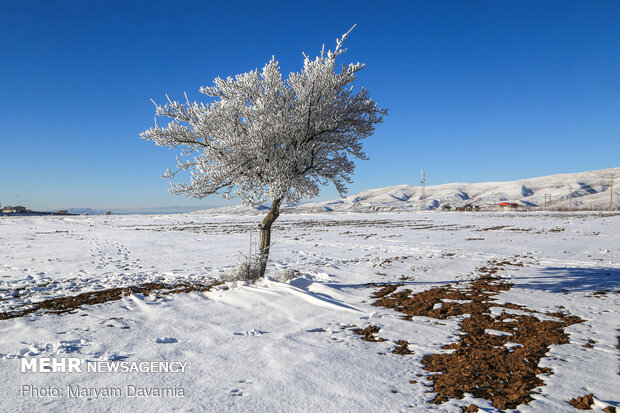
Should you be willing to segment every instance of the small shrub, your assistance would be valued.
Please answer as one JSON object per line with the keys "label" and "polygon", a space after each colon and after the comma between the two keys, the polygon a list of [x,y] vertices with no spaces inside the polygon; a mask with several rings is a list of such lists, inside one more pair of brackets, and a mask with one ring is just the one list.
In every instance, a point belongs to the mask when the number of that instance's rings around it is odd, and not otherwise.
{"label": "small shrub", "polygon": [[261,271],[267,258],[262,255],[258,254],[247,256],[241,254],[238,263],[234,269],[224,277],[224,281],[248,281],[253,282],[260,278],[262,273]]}

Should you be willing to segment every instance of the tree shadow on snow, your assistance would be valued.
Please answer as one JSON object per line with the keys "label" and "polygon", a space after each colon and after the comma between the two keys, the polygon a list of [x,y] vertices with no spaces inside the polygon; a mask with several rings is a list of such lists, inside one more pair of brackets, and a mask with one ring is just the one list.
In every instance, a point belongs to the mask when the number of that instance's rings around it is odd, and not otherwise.
{"label": "tree shadow on snow", "polygon": [[539,275],[530,277],[511,277],[511,280],[518,280],[516,287],[547,291],[555,293],[576,292],[588,292],[611,291],[620,292],[620,269],[599,267],[600,268],[571,268],[549,267],[542,270]]}
{"label": "tree shadow on snow", "polygon": [[390,285],[409,286],[424,284],[429,284],[434,286],[443,285],[465,283],[467,280],[437,281],[432,282],[424,281],[400,281],[382,282],[377,284],[373,283],[355,284],[347,284],[327,283],[314,280],[303,277],[299,277],[289,282],[289,285],[293,287],[299,292],[320,301],[340,307],[361,312],[361,310],[345,303],[324,292],[312,290],[312,286],[315,284],[342,292],[342,290],[348,289],[365,288]]}

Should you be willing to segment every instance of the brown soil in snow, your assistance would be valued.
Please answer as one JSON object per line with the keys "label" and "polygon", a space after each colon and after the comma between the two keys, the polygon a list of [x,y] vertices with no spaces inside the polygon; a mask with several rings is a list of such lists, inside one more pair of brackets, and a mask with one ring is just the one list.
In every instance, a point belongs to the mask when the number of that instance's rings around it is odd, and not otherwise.
{"label": "brown soil in snow", "polygon": [[372,342],[380,342],[387,341],[383,338],[379,337],[375,337],[374,334],[379,333],[380,327],[374,325],[370,325],[363,329],[361,328],[353,328],[352,331],[357,334],[362,336],[362,340]]}
{"label": "brown soil in snow", "polygon": [[402,286],[404,284],[390,284],[392,285],[387,285],[382,288],[374,293],[372,294],[372,298],[379,298],[383,297],[392,293],[398,289],[398,287]]}
{"label": "brown soil in snow", "polygon": [[592,393],[591,393],[584,396],[571,399],[570,404],[576,408],[582,410],[590,410],[594,402]]}
{"label": "brown soil in snow", "polygon": [[114,288],[83,293],[73,296],[55,298],[42,301],[24,306],[26,308],[20,308],[5,312],[0,314],[0,320],[22,317],[40,310],[58,314],[66,313],[77,309],[85,305],[90,305],[99,304],[120,299],[131,294],[136,294],[149,295],[154,292],[157,298],[166,295],[178,293],[187,293],[195,291],[203,292],[209,290],[213,287],[223,283],[219,281],[209,283],[191,283],[187,282],[177,284],[147,283],[137,286],[132,286],[120,288]]}
{"label": "brown soil in snow", "polygon": [[[551,373],[550,369],[538,367],[540,360],[546,355],[550,345],[568,343],[568,337],[563,328],[584,320],[562,313],[548,313],[556,320],[542,320],[536,317],[536,312],[519,305],[510,303],[502,305],[493,302],[493,296],[513,286],[495,274],[507,265],[524,266],[520,263],[490,261],[487,266],[478,270],[482,275],[466,287],[456,288],[448,285],[413,294],[409,289],[397,291],[389,286],[376,291],[374,297],[379,299],[372,305],[394,309],[403,314],[406,319],[421,316],[443,319],[450,317],[468,315],[460,324],[461,336],[459,341],[442,347],[451,352],[427,355],[422,360],[426,370],[433,373],[428,378],[433,381],[433,392],[438,393],[431,403],[442,403],[452,398],[463,398],[465,392],[490,401],[497,409],[510,409],[532,400],[530,394],[532,390],[544,384],[538,375]],[[529,314],[513,314],[509,309],[525,311]],[[495,315],[491,315],[491,307],[496,307]]]}
{"label": "brown soil in snow", "polygon": [[409,345],[408,341],[404,340],[399,340],[394,343],[397,345],[393,351],[391,351],[395,354],[399,354],[403,355],[412,354],[412,352],[409,348],[408,345]]}

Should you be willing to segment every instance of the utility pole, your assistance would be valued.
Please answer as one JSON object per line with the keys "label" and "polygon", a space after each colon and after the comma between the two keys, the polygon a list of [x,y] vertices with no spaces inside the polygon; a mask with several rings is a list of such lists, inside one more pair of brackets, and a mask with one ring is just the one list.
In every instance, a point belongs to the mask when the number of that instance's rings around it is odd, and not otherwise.
{"label": "utility pole", "polygon": [[422,210],[426,210],[426,203],[425,184],[425,172],[422,168],[421,172],[422,176],[421,185],[421,208]]}
{"label": "utility pole", "polygon": [[572,187],[573,186],[569,185],[569,210],[572,211]]}
{"label": "utility pole", "polygon": [[610,212],[613,212],[613,188],[614,178],[614,174],[612,173],[610,177]]}

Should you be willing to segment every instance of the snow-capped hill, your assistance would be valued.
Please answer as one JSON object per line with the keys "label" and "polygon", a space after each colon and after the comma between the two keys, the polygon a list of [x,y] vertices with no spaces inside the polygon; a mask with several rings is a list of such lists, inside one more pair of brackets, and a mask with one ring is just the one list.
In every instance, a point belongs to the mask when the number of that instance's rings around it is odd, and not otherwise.
{"label": "snow-capped hill", "polygon": [[104,209],[86,208],[69,208],[67,212],[71,214],[86,215],[102,215],[109,210]]}
{"label": "snow-capped hill", "polygon": [[[309,212],[350,211],[361,212],[422,210],[425,203],[427,210],[441,209],[445,205],[454,208],[470,205],[486,209],[496,209],[500,202],[514,202],[523,207],[531,207],[568,208],[572,197],[572,206],[576,209],[598,209],[605,210],[609,208],[610,192],[610,177],[613,173],[617,179],[614,185],[614,204],[616,209],[620,203],[620,167],[585,172],[553,175],[506,182],[459,183],[425,186],[426,198],[422,200],[422,186],[400,185],[363,191],[355,195],[336,200],[303,204],[295,207],[284,207],[282,212]],[[214,209],[207,212],[224,213],[258,213],[259,209],[240,206]]]}

